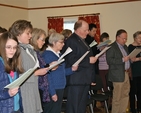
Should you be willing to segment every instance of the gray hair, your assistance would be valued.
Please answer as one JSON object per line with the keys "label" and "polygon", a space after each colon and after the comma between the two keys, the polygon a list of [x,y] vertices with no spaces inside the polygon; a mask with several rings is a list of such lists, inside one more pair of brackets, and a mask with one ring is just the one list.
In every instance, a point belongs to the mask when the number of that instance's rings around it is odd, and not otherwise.
{"label": "gray hair", "polygon": [[64,36],[62,34],[56,33],[52,33],[50,36],[48,41],[50,46],[53,46],[53,42],[55,42],[55,43],[60,40],[64,40]]}

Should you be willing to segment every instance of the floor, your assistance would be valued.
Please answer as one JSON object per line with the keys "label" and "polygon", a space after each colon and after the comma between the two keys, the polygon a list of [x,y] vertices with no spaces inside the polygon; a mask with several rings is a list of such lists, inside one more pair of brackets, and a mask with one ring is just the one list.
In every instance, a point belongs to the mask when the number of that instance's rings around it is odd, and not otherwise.
{"label": "floor", "polygon": [[[100,111],[94,111],[94,113],[106,113],[106,112],[105,108],[103,108],[101,107],[101,103],[99,102],[97,102],[97,105],[96,105],[99,110]],[[129,105],[126,111],[126,113],[132,113],[130,112],[129,111]],[[87,112],[85,113],[90,113],[88,108],[87,107]],[[108,112],[111,113],[111,111]]]}

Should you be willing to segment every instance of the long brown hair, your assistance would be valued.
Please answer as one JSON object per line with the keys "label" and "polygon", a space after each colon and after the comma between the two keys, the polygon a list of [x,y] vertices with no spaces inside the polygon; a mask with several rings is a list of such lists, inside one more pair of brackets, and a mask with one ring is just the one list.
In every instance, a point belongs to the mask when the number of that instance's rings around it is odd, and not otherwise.
{"label": "long brown hair", "polygon": [[[5,70],[7,73],[10,73],[10,71],[17,71],[18,73],[22,73],[23,71],[22,65],[21,64],[20,49],[18,45],[18,41],[16,37],[9,32],[6,32],[2,34],[0,38],[0,55],[2,58],[4,62]],[[9,39],[11,39],[17,42],[17,49],[13,57],[14,58],[10,58],[9,60],[7,60],[5,47],[8,40]]]}

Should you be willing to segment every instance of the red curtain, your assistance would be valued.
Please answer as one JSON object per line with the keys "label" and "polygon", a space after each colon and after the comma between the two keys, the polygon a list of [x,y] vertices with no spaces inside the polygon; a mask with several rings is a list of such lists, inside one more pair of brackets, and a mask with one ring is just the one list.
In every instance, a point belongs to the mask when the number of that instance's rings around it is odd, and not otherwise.
{"label": "red curtain", "polygon": [[48,30],[51,29],[55,29],[56,31],[56,32],[60,33],[63,29],[63,18],[48,18]]}
{"label": "red curtain", "polygon": [[79,17],[79,20],[86,20],[84,21],[88,22],[88,24],[92,23],[96,24],[97,28],[96,35],[95,34],[95,39],[99,44],[100,38],[100,26],[99,15],[95,15],[91,16],[85,16]]}

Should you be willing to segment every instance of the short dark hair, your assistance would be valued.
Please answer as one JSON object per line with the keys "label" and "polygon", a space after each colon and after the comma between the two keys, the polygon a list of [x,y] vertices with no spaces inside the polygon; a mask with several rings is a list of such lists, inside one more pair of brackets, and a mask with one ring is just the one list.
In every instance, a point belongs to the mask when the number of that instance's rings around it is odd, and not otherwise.
{"label": "short dark hair", "polygon": [[0,26],[0,33],[3,33],[7,31],[7,29],[3,28]]}
{"label": "short dark hair", "polygon": [[97,28],[96,24],[92,23],[91,24],[90,22],[89,27],[90,32],[93,28]]}
{"label": "short dark hair", "polygon": [[100,37],[100,42],[102,42],[104,38],[109,38],[109,34],[107,32],[103,32]]}
{"label": "short dark hair", "polygon": [[128,33],[123,29],[119,29],[116,34],[116,37],[122,34],[123,33]]}
{"label": "short dark hair", "polygon": [[138,31],[133,34],[133,38],[135,38],[139,35],[141,34],[141,31]]}

